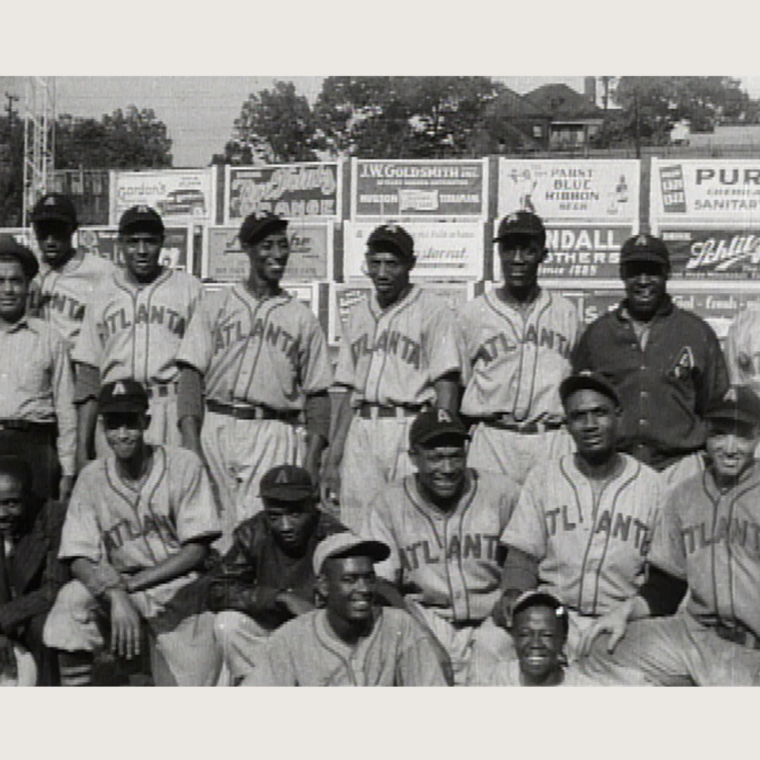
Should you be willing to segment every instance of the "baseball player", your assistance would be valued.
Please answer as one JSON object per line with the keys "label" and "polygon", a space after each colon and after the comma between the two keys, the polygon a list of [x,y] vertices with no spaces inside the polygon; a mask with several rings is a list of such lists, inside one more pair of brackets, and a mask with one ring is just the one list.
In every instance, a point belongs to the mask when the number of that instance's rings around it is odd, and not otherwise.
{"label": "baseball player", "polygon": [[72,245],[72,237],[78,226],[76,209],[68,196],[56,193],[49,193],[40,198],[32,211],[31,220],[42,258],[42,264],[38,275],[32,283],[34,306],[40,310],[46,320],[61,333],[66,340],[70,351],[74,348],[82,323],[86,307],[109,278],[115,274],[116,266],[106,259],[79,251]]}
{"label": "baseball player", "polygon": [[[747,386],[733,386],[706,410],[707,433],[704,472],[681,483],[679,488],[669,492],[653,537],[647,580],[637,594],[612,610],[588,629],[581,643],[581,653],[591,653],[579,661],[585,672],[610,674],[628,682],[622,667],[638,668],[650,682],[660,685],[756,685],[760,683],[760,554],[760,465],[753,454],[760,437],[760,400]],[[689,595],[685,606],[678,609],[688,589]]]}
{"label": "baseball player", "polygon": [[625,286],[626,298],[615,310],[600,317],[584,331],[572,359],[574,370],[590,369],[605,375],[619,394],[623,406],[619,448],[662,472],[682,458],[704,447],[704,428],[702,416],[707,406],[726,391],[729,381],[725,361],[717,338],[711,327],[698,316],[675,306],[667,292],[666,284],[670,274],[669,251],[662,240],[646,233],[627,239],[621,248],[620,273]]}
{"label": "baseball player", "polygon": [[504,281],[502,286],[467,303],[460,314],[466,354],[464,374],[465,387],[460,413],[475,424],[469,456],[471,464],[478,469],[505,473],[521,486],[534,463],[569,452],[573,445],[562,425],[562,409],[555,389],[570,370],[570,353],[576,341],[580,322],[575,307],[559,294],[546,291],[538,285],[538,267],[547,255],[545,230],[540,217],[526,210],[507,215],[500,223],[497,236]]}
{"label": "baseball player", "polygon": [[507,525],[518,496],[518,488],[507,476],[482,472],[467,467],[467,429],[458,418],[441,409],[432,409],[420,413],[411,426],[409,442],[412,460],[418,472],[390,484],[376,494],[367,511],[361,534],[386,543],[391,551],[389,558],[376,567],[379,578],[395,587],[403,596],[406,609],[436,637],[451,659],[455,684],[465,683],[472,647],[483,647],[497,654],[507,635],[490,623],[490,616],[500,597],[499,583],[504,556],[499,537]]}
{"label": "baseball player", "polygon": [[198,279],[187,273],[163,267],[159,262],[164,236],[164,225],[157,211],[142,204],[126,210],[119,221],[119,242],[124,254],[126,270],[119,270],[103,284],[95,299],[87,308],[81,332],[72,355],[73,361],[78,364],[76,398],[78,405],[78,462],[80,469],[94,454],[103,455],[107,450],[101,431],[93,445],[97,414],[97,396],[100,385],[130,378],[144,384],[149,395],[151,426],[147,433],[147,440],[154,443],[181,444],[176,405],[178,370],[174,360],[189,321],[202,295],[202,287]]}
{"label": "baseball player", "polygon": [[504,603],[496,610],[498,622],[509,626],[511,622],[511,604],[524,591],[537,588],[552,593],[569,609],[568,656],[573,660],[577,654],[580,633],[593,621],[636,593],[644,580],[646,556],[660,500],[660,479],[657,473],[630,456],[616,451],[617,432],[621,411],[617,393],[603,377],[587,371],[567,377],[560,386],[560,395],[566,414],[568,428],[578,451],[538,465],[530,474],[521,492],[519,502],[501,538],[508,551],[502,581]]}
{"label": "baseball player", "polygon": [[104,419],[105,435],[113,454],[89,464],[79,476],[64,523],[59,558],[70,562],[74,580],[62,588],[44,626],[44,644],[58,650],[62,685],[84,685],[91,680],[93,653],[105,647],[105,630],[110,628],[110,649],[115,655],[129,660],[140,655],[142,634],[147,637],[155,685],[215,685],[222,664],[213,636],[213,612],[198,614],[199,604],[191,585],[207,556],[209,544],[221,534],[208,477],[198,456],[181,448],[147,444],[144,435],[148,425],[148,395],[142,385],[130,379],[104,384],[99,397],[99,410]]}
{"label": "baseball player", "polygon": [[44,500],[57,497],[67,500],[73,486],[77,436],[76,411],[74,405],[74,386],[70,362],[64,339],[47,322],[27,315],[27,302],[30,284],[38,270],[38,261],[32,252],[8,236],[0,239],[0,385],[0,454],[18,454],[33,466],[35,473],[33,487],[36,494]]}
{"label": "baseball player", "polygon": [[373,564],[388,557],[389,549],[382,543],[363,539],[349,532],[340,532],[325,538],[314,551],[314,570],[320,595],[324,598],[325,607],[296,617],[273,633],[265,646],[261,660],[252,674],[242,682],[249,686],[445,686],[446,680],[430,636],[408,613],[396,608],[380,608],[373,605],[377,582]]}
{"label": "baseball player", "polygon": [[313,573],[313,554],[318,543],[327,536],[346,529],[333,516],[317,508],[317,498],[311,477],[304,468],[285,464],[270,469],[261,480],[260,493],[264,506],[263,511],[240,524],[233,533],[234,544],[212,576],[209,594],[209,608],[216,613],[215,634],[223,653],[225,663],[234,683],[254,670],[261,648],[271,633],[284,623],[296,616],[312,610],[315,605],[315,577]]}
{"label": "baseball player", "polygon": [[387,483],[412,473],[408,451],[408,433],[412,420],[422,408],[434,405],[455,413],[458,401],[458,386],[461,361],[454,314],[442,299],[410,283],[410,274],[416,262],[411,236],[399,225],[385,224],[375,229],[368,238],[365,266],[375,291],[351,310],[341,343],[335,378],[337,404],[323,479],[324,490],[340,496],[341,521],[353,529],[358,529],[367,506],[373,495]]}
{"label": "baseball player", "polygon": [[[180,384],[180,416],[184,445],[204,455],[217,488],[223,513],[223,538],[220,549],[228,548],[234,527],[262,509],[258,486],[263,475],[273,466],[286,463],[303,465],[311,475],[316,488],[321,456],[329,432],[330,402],[327,392],[333,378],[323,331],[310,310],[280,287],[289,255],[286,220],[272,214],[253,213],[244,220],[238,237],[250,260],[249,280],[208,296],[192,320],[176,358],[182,369]],[[205,389],[205,413],[201,390]],[[306,435],[300,422],[305,417]]]}

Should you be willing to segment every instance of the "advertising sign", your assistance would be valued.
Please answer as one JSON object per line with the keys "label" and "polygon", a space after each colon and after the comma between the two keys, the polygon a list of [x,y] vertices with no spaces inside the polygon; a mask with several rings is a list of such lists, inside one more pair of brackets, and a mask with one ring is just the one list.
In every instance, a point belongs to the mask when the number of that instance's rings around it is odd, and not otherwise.
{"label": "advertising sign", "polygon": [[637,224],[639,209],[639,188],[640,162],[636,160],[579,160],[575,159],[515,160],[500,158],[498,166],[498,218],[518,210],[527,210],[537,214],[547,221],[603,222],[625,225]]}
{"label": "advertising sign", "polygon": [[379,217],[385,219],[404,217],[468,217],[485,218],[487,212],[488,160],[377,160],[352,159],[351,218],[364,217]]}
{"label": "advertising sign", "polygon": [[[484,228],[482,223],[432,222],[405,222],[403,226],[413,238],[417,262],[412,275],[420,279],[481,279],[484,275]],[[361,277],[366,250],[366,240],[377,225],[373,222],[345,222],[344,227],[344,274],[346,278]]]}
{"label": "advertising sign", "polygon": [[672,276],[689,279],[760,280],[760,223],[752,229],[690,228],[686,229],[666,228],[660,230],[659,234],[667,244],[670,253]]}
{"label": "advertising sign", "polygon": [[249,214],[255,211],[269,211],[290,219],[302,217],[339,219],[341,215],[341,168],[338,162],[326,163],[307,163],[250,167],[226,167],[225,200],[225,224],[239,223]]}
{"label": "advertising sign", "polygon": [[650,211],[653,223],[657,220],[673,222],[695,221],[722,224],[760,225],[760,160],[720,159],[694,159],[676,160],[652,158],[650,193],[651,198]]}
{"label": "advertising sign", "polygon": [[[124,266],[123,256],[118,246],[118,230],[113,227],[81,227],[77,232],[76,246],[89,254],[103,257],[109,259],[120,266]],[[160,257],[160,263],[164,266],[188,271],[188,262],[192,260],[192,245],[193,239],[191,226],[175,226],[166,228],[164,242]]]}
{"label": "advertising sign", "polygon": [[[568,225],[547,225],[547,245],[548,252],[547,258],[541,266],[539,276],[546,278],[570,279],[587,278],[610,280],[619,278],[619,252],[624,241],[633,234],[632,227],[601,225],[572,226]],[[501,267],[498,251],[498,245],[494,243],[493,264],[493,279],[499,282],[502,278]]]}
{"label": "advertising sign", "polygon": [[[283,281],[300,281],[327,280],[332,278],[333,260],[333,225],[329,223],[299,221],[289,223],[288,230],[291,252]],[[247,278],[249,271],[248,258],[239,243],[238,237],[239,226],[233,227],[211,227],[207,229],[206,260],[202,269],[202,277],[220,282],[233,282]]]}
{"label": "advertising sign", "polygon": [[180,223],[184,224],[193,223],[199,224],[213,220],[215,202],[213,168],[205,169],[179,169],[131,172],[125,171],[115,171],[111,173],[110,214],[110,225],[118,225],[119,218],[124,211],[133,206],[143,204],[153,207],[160,213],[167,225]]}

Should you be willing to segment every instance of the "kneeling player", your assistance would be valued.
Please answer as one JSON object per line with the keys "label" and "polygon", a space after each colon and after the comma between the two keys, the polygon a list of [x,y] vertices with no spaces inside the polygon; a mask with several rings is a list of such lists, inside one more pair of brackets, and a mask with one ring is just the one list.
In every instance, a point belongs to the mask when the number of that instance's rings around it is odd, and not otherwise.
{"label": "kneeling player", "polygon": [[113,654],[130,660],[140,654],[143,632],[148,639],[153,680],[158,685],[214,685],[222,664],[213,636],[213,613],[196,614],[199,607],[189,585],[197,576],[196,571],[207,557],[208,545],[222,533],[209,483],[200,459],[194,453],[179,448],[147,444],[143,437],[149,423],[147,394],[142,385],[130,379],[104,385],[98,402],[111,455],[90,464],[82,471],[73,493],[63,529],[59,558],[70,561],[75,580],[62,588],[44,627],[44,642],[59,651],[62,685],[85,685],[91,681],[93,653],[104,647],[107,634]]}

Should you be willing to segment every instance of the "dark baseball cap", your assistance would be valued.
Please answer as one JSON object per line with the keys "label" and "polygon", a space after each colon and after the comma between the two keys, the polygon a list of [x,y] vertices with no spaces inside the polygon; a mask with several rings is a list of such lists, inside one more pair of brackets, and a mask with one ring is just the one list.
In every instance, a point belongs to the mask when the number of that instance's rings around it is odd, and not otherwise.
{"label": "dark baseball cap", "polygon": [[467,428],[459,417],[443,409],[430,409],[422,412],[416,417],[410,429],[409,438],[411,447],[427,444],[436,439],[444,437],[458,437],[464,441],[470,438]]}
{"label": "dark baseball cap", "polygon": [[267,211],[250,213],[244,220],[240,228],[238,236],[241,244],[254,245],[261,241],[268,235],[276,231],[287,229],[288,221],[275,214]]}
{"label": "dark baseball cap", "polygon": [[124,234],[129,231],[140,230],[138,231],[153,232],[159,234],[163,234],[165,230],[165,226],[161,217],[156,210],[149,206],[145,205],[137,205],[126,210],[122,215],[119,222],[119,234]]}
{"label": "dark baseball cap", "polygon": [[142,384],[132,379],[126,379],[105,384],[101,389],[98,401],[98,410],[100,414],[133,412],[138,413],[146,412],[149,406],[148,394]]}
{"label": "dark baseball cap", "polygon": [[44,195],[38,200],[33,209],[31,216],[32,225],[47,221],[55,221],[67,223],[75,230],[78,225],[77,214],[73,203],[68,196],[58,193],[49,193]]}
{"label": "dark baseball cap", "polygon": [[662,239],[651,235],[647,233],[643,233],[632,237],[625,241],[622,247],[619,260],[621,265],[631,262],[640,261],[649,261],[661,264],[665,266],[669,266],[669,252],[666,245]]}
{"label": "dark baseball cap", "polygon": [[704,419],[723,420],[729,420],[747,423],[753,425],[760,425],[760,398],[746,385],[732,385],[721,398],[710,405],[704,415]]}
{"label": "dark baseball cap", "polygon": [[616,407],[620,407],[620,399],[615,389],[603,375],[590,370],[583,370],[565,378],[561,383],[559,389],[560,396],[563,406],[566,406],[570,396],[577,391],[585,389],[596,391],[607,397],[615,403]]}
{"label": "dark baseball cap", "polygon": [[35,277],[39,270],[39,263],[35,255],[28,247],[21,244],[12,235],[0,235],[0,256],[5,257],[11,257],[17,260],[20,264],[27,278],[31,280]]}
{"label": "dark baseball cap", "polygon": [[414,256],[414,244],[413,239],[409,233],[401,226],[393,223],[389,223],[380,226],[374,229],[367,240],[367,247],[369,251],[374,253],[387,252],[395,253],[406,259],[412,259]]}
{"label": "dark baseball cap", "polygon": [[373,562],[381,562],[390,556],[390,547],[385,543],[370,539],[366,539],[350,531],[342,531],[328,536],[318,543],[315,549],[313,557],[313,566],[315,575],[320,575],[325,561],[332,558],[340,558],[362,556],[368,556]]}
{"label": "dark baseball cap", "polygon": [[566,607],[554,595],[544,591],[534,589],[526,591],[517,598],[513,604],[512,609],[513,619],[519,613],[532,607],[547,607],[554,610],[555,614],[560,621],[565,635],[567,635],[569,628],[569,615]]}
{"label": "dark baseball cap", "polygon": [[260,482],[260,495],[262,499],[268,499],[277,501],[296,502],[314,498],[314,485],[308,471],[299,466],[288,464],[273,467],[267,471]]}
{"label": "dark baseball cap", "polygon": [[546,231],[541,219],[537,215],[527,211],[521,210],[507,215],[501,221],[498,228],[497,235],[492,242],[498,242],[508,237],[519,235],[534,237],[538,238],[543,245],[546,239]]}

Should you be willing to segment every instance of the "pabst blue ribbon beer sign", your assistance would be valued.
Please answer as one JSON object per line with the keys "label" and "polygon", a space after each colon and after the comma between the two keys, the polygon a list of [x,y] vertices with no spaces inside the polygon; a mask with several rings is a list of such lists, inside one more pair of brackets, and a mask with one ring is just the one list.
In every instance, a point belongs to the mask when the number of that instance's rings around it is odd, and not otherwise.
{"label": "pabst blue ribbon beer sign", "polygon": [[760,280],[760,225],[755,228],[742,230],[690,229],[663,229],[660,234],[670,250],[672,276],[693,279]]}

